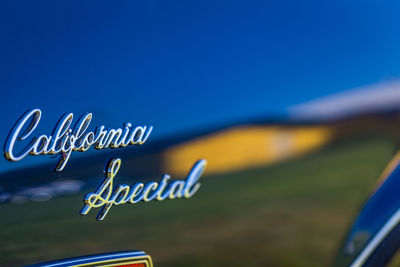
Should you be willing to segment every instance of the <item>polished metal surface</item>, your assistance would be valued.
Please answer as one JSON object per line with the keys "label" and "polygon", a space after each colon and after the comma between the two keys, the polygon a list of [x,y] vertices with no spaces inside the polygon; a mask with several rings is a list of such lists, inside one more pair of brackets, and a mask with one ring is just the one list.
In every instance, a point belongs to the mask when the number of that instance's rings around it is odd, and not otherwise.
{"label": "polished metal surface", "polygon": [[[129,145],[141,145],[146,142],[153,129],[153,126],[137,126],[133,128],[131,123],[125,123],[124,128],[110,129],[106,129],[104,125],[98,126],[95,131],[87,131],[92,119],[92,113],[87,113],[81,116],[73,128],[72,125],[74,113],[67,113],[61,117],[53,131],[53,135],[41,135],[32,137],[31,134],[37,127],[40,121],[42,113],[41,109],[33,109],[26,112],[19,120],[9,135],[6,142],[4,154],[6,158],[11,161],[17,161],[21,160],[28,155],[61,155],[58,163],[55,169],[57,171],[62,171],[66,165],[70,158],[72,151],[78,151],[83,152],[94,146],[96,149],[125,147]],[[26,147],[19,152],[14,152],[15,143],[24,141]],[[29,137],[30,141],[25,141]]]}
{"label": "polished metal surface", "polygon": [[106,267],[117,266],[122,267],[124,266],[129,267],[133,266],[148,267],[153,267],[152,258],[144,252],[140,251],[125,251],[127,252],[111,253],[94,255],[68,259],[51,262],[43,263],[27,266],[28,267],[90,267],[88,266]]}
{"label": "polished metal surface", "polygon": [[[379,246],[383,244],[385,239],[389,236],[400,223],[400,201],[398,188],[400,188],[400,153],[397,154],[388,165],[379,179],[373,191],[356,218],[339,252],[338,258],[336,260],[336,266],[348,265],[352,267],[358,267],[362,266],[368,262]],[[381,258],[380,262],[385,265],[390,258]],[[400,246],[400,242],[397,237],[396,246]]]}
{"label": "polished metal surface", "polygon": [[200,183],[198,181],[205,169],[207,162],[203,159],[194,164],[188,175],[186,180],[179,180],[169,181],[171,175],[165,174],[160,182],[137,183],[131,187],[129,185],[121,184],[115,187],[114,184],[114,179],[121,166],[121,159],[111,159],[106,167],[106,177],[105,179],[94,193],[87,194],[84,200],[85,204],[81,211],[81,215],[87,215],[92,208],[101,208],[96,220],[103,220],[113,205],[119,205],[128,203],[133,204],[141,201],[148,202],[154,200],[162,201],[166,199],[189,198],[193,196],[200,187]]}
{"label": "polished metal surface", "polygon": [[399,170],[396,164],[379,178],[384,168],[399,150],[400,124],[400,1],[242,1],[121,1],[107,2],[19,1],[5,0],[0,2],[0,141],[4,155],[0,159],[0,266],[14,267],[92,255],[142,250],[152,257],[156,266],[233,266],[361,266],[366,267],[387,265],[400,266],[400,238],[398,182]]}

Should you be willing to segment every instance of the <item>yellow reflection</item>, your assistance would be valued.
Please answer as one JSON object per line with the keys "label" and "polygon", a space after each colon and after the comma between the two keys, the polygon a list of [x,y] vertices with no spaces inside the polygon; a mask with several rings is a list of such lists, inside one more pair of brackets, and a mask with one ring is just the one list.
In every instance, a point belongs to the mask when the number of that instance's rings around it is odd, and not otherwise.
{"label": "yellow reflection", "polygon": [[270,164],[290,157],[308,152],[320,147],[328,142],[331,138],[332,132],[329,127],[321,126],[242,126],[224,130],[208,135],[199,137],[194,139],[171,147],[165,150],[162,155],[163,163],[163,169],[167,173],[171,173],[179,175],[185,175],[187,171],[195,161],[203,157],[208,160],[207,173],[220,173],[234,171]]}

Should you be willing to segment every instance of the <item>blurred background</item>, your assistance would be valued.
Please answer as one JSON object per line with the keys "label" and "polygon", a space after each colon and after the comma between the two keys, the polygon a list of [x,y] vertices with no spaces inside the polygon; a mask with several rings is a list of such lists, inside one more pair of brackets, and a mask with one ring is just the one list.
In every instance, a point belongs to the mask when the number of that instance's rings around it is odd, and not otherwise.
{"label": "blurred background", "polygon": [[[400,56],[399,3],[395,1],[172,1],[124,1],[117,3],[90,1],[80,3],[43,1],[39,2],[8,1],[0,4],[0,76],[2,125],[0,129],[0,143],[4,143],[15,122],[28,108],[40,108],[43,112],[37,134],[49,133],[63,113],[72,112],[78,117],[85,112],[93,112],[92,130],[98,125],[117,128],[129,121],[136,125],[153,125],[154,129],[147,143],[141,147],[73,153],[63,173],[54,173],[50,171],[58,160],[49,156],[28,157],[16,163],[0,158],[0,264],[18,265],[95,253],[133,249],[144,250],[152,256],[156,266],[324,266],[332,262],[345,235],[360,208],[377,184],[381,173],[397,151],[400,132]],[[197,159],[204,158],[209,161],[201,189],[193,199],[115,207],[104,222],[98,224],[90,213],[87,217],[78,216],[84,194],[94,189],[102,181],[104,164],[111,157],[123,158],[118,180],[131,184],[167,173],[182,179]]]}

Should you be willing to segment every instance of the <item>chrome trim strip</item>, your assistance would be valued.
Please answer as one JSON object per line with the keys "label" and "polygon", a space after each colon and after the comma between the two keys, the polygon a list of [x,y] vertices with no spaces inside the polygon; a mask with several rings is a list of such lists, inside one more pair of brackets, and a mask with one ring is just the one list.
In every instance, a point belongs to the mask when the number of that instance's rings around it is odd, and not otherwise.
{"label": "chrome trim strip", "polygon": [[400,209],[398,209],[387,222],[378,232],[374,237],[367,245],[355,260],[350,266],[351,267],[357,267],[362,266],[373,252],[383,240],[396,226],[400,221]]}
{"label": "chrome trim strip", "polygon": [[40,264],[36,265],[37,264],[30,266],[33,267],[35,266],[46,267],[69,266],[73,264],[75,265],[79,264],[83,264],[89,262],[89,263],[95,260],[101,260],[114,259],[112,258],[118,259],[124,257],[124,258],[140,256],[146,256],[145,252],[139,251],[134,251],[136,252],[115,253],[107,255],[107,254],[84,257],[74,258],[76,259],[65,260],[61,260],[56,262]]}

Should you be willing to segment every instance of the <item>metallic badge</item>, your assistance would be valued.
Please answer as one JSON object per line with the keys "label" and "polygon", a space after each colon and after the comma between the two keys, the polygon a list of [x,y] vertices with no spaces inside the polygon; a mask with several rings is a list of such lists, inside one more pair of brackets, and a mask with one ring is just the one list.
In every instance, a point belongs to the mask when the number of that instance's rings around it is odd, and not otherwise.
{"label": "metallic badge", "polygon": [[152,258],[144,252],[140,251],[132,251],[130,252],[109,253],[107,254],[95,255],[68,259],[56,261],[46,263],[36,264],[28,267],[88,267],[112,267],[153,267]]}
{"label": "metallic badge", "polygon": [[81,215],[86,215],[93,208],[101,208],[96,220],[103,220],[112,206],[129,203],[133,204],[141,201],[148,202],[152,200],[156,200],[161,201],[166,199],[185,198],[190,198],[196,193],[200,186],[199,180],[206,166],[207,162],[203,159],[196,162],[188,174],[186,180],[176,180],[169,182],[170,176],[167,174],[164,175],[160,182],[137,183],[133,186],[125,185],[118,185],[114,190],[114,179],[121,165],[121,159],[118,158],[110,160],[106,167],[106,177],[95,192],[87,194],[84,200],[85,204],[81,211]]}
{"label": "metallic badge", "polygon": [[[72,129],[73,113],[68,113],[61,117],[54,129],[52,135],[48,135],[44,134],[31,137],[32,134],[37,127],[40,121],[42,113],[40,109],[32,109],[25,113],[16,124],[9,135],[6,142],[4,156],[11,161],[18,161],[29,155],[61,155],[60,159],[55,169],[57,171],[63,170],[70,157],[72,151],[86,151],[92,146],[96,149],[125,147],[129,145],[141,145],[145,143],[153,129],[153,126],[139,126],[133,127],[131,122],[125,123],[124,127],[115,129],[106,129],[104,125],[98,126],[95,131],[87,131],[92,118],[92,113],[83,114]],[[24,142],[26,145],[22,151],[14,151],[15,142]]]}
{"label": "metallic badge", "polygon": [[[84,113],[72,128],[73,113],[68,113],[61,117],[54,129],[52,135],[33,135],[40,121],[42,113],[40,109],[32,109],[25,113],[16,124],[7,138],[4,154],[9,161],[18,161],[29,155],[60,155],[60,159],[55,170],[59,171],[63,170],[71,155],[72,151],[86,151],[92,146],[96,149],[125,147],[129,145],[141,145],[145,143],[153,130],[153,126],[139,126],[133,127],[131,123],[125,123],[124,128],[106,129],[104,125],[97,127],[95,131],[88,131],[92,117],[92,113]],[[155,200],[161,201],[167,199],[190,198],[196,193],[200,186],[199,180],[208,162],[203,159],[197,161],[189,172],[185,180],[171,180],[170,175],[166,174],[158,181],[152,181],[144,183],[140,182],[131,186],[123,184],[114,186],[114,179],[121,166],[121,158],[110,159],[106,166],[106,177],[95,191],[86,195],[84,199],[84,205],[80,213],[84,215],[88,214],[92,208],[101,208],[96,220],[103,220],[113,205],[134,204],[141,201],[147,202]],[[15,148],[17,141],[19,147],[26,147],[22,149]]]}

